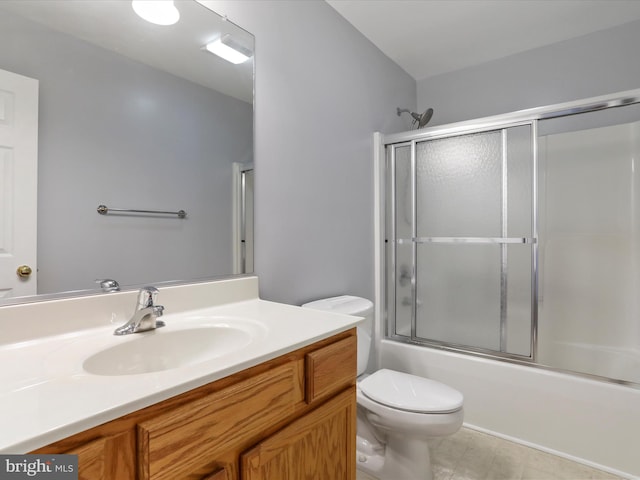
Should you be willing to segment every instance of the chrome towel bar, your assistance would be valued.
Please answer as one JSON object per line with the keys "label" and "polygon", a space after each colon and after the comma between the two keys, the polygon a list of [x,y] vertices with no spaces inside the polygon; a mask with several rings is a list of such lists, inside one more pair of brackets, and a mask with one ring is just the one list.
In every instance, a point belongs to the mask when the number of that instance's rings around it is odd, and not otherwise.
{"label": "chrome towel bar", "polygon": [[147,214],[170,215],[176,215],[181,219],[185,218],[187,214],[184,210],[180,210],[176,212],[167,211],[151,210],[124,209],[116,208],[110,208],[105,205],[99,205],[97,208],[97,212],[102,215],[112,212],[123,213],[134,213]]}

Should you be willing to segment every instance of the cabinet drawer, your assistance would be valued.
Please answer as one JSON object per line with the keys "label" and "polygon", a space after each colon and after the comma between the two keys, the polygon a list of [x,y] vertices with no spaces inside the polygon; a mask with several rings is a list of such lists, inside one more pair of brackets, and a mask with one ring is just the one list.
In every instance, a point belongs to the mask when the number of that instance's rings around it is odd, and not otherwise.
{"label": "cabinet drawer", "polygon": [[139,473],[140,479],[169,479],[186,478],[198,472],[212,471],[221,455],[252,439],[259,438],[263,430],[293,414],[303,400],[301,381],[302,369],[300,361],[292,361],[266,372],[189,403],[138,425]]}
{"label": "cabinet drawer", "polygon": [[306,390],[305,394],[306,402],[310,403],[331,393],[336,392],[347,386],[354,384],[357,370],[357,337],[354,335],[309,353],[305,357]]}

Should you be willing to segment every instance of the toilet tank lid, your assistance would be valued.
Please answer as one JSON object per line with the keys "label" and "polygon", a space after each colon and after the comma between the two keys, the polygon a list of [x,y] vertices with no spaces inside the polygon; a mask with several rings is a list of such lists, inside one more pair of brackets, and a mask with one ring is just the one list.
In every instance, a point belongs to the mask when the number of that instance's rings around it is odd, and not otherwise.
{"label": "toilet tank lid", "polygon": [[449,413],[459,410],[463,405],[463,396],[460,392],[449,386],[436,381],[422,377],[387,369],[381,369],[359,382],[359,387],[363,394],[377,402],[401,410],[423,413]]}
{"label": "toilet tank lid", "polygon": [[366,316],[370,314],[373,310],[373,304],[370,300],[355,296],[343,295],[334,297],[322,299],[303,304],[302,307],[351,315]]}

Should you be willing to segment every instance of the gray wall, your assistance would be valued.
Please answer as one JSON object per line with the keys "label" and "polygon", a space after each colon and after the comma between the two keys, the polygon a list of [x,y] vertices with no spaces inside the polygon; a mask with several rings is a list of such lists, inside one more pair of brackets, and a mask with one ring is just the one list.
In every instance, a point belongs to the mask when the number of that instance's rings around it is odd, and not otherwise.
{"label": "gray wall", "polygon": [[256,174],[256,272],[260,278],[261,296],[266,299],[296,304],[319,297],[346,293],[373,298],[374,253],[373,248],[373,167],[372,132],[395,132],[405,130],[408,125],[395,113],[398,106],[410,108],[416,104],[415,81],[367,40],[323,1],[243,1],[201,0],[207,6],[255,34],[257,55],[255,164]]}
{"label": "gray wall", "polygon": [[551,104],[633,89],[640,87],[640,64],[637,60],[637,51],[640,44],[640,20],[620,26],[551,45],[465,69],[429,78],[418,82],[418,112],[432,106],[436,110],[431,125],[438,125]]}
{"label": "gray wall", "polygon": [[[38,79],[40,83],[39,127],[38,293],[95,288],[95,278],[114,277],[123,284],[135,284],[164,280],[191,278],[232,273],[232,162],[252,162],[252,105],[208,89],[4,12],[0,16],[0,68]],[[187,211],[188,219],[102,216],[95,211],[99,203],[112,207]]]}

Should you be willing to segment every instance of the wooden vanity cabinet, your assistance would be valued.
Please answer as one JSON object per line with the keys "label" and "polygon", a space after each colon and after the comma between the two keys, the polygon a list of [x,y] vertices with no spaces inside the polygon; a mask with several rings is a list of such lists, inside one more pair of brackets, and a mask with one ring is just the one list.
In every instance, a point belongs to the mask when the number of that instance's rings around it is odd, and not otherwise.
{"label": "wooden vanity cabinet", "polygon": [[73,453],[79,455],[79,478],[90,480],[176,480],[180,479],[217,480],[297,480],[308,479],[355,480],[355,441],[356,419],[355,383],[356,369],[356,333],[353,329],[117,419],[37,450],[32,453]]}

